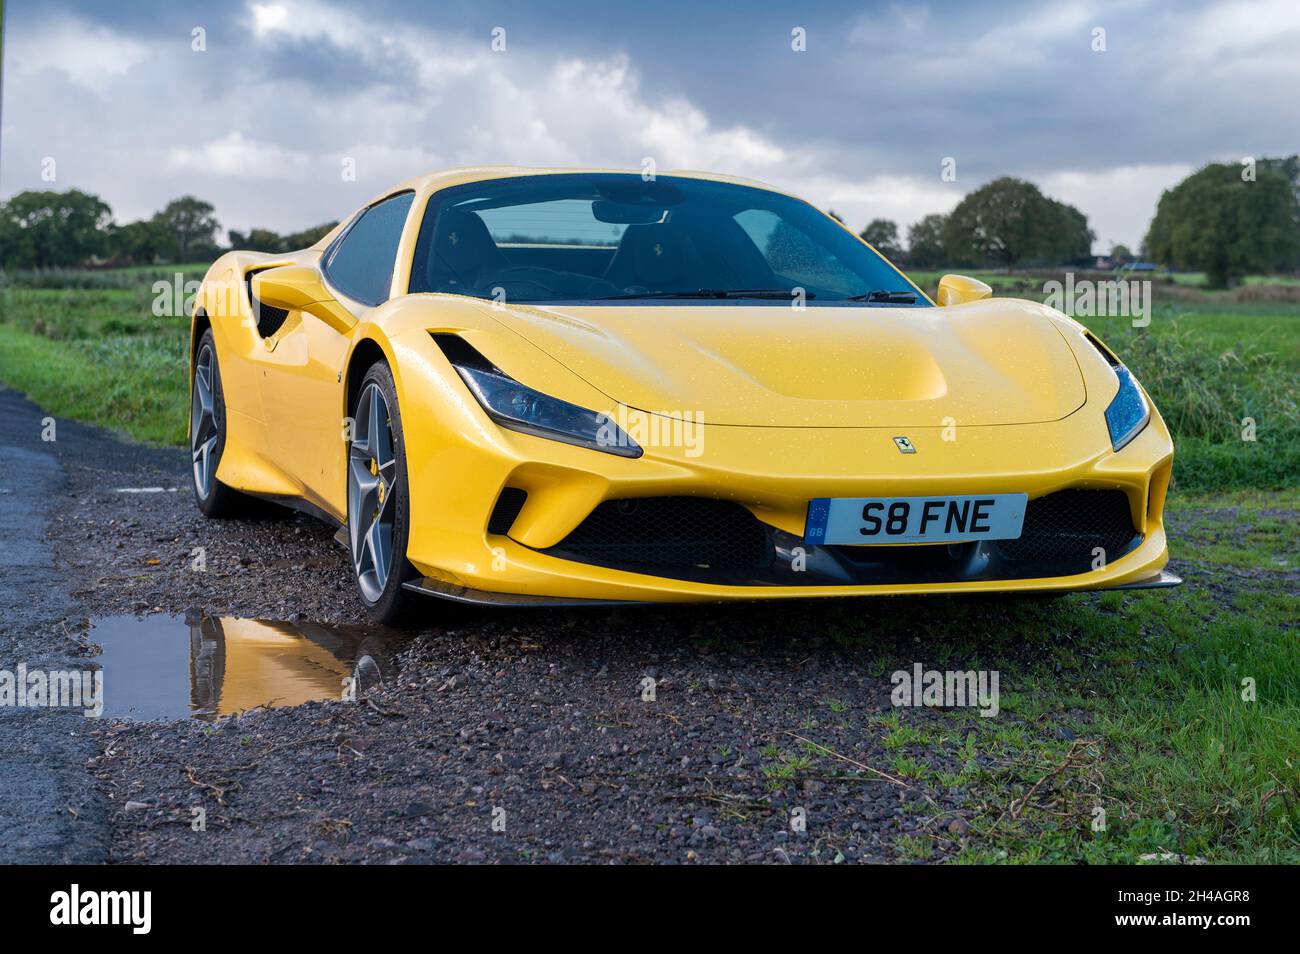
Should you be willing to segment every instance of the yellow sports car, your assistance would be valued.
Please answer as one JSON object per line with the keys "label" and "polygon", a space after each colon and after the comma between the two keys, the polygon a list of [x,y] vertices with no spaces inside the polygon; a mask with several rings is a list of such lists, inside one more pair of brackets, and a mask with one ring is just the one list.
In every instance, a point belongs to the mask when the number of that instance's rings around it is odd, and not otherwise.
{"label": "yellow sports car", "polygon": [[730,600],[991,591],[1046,591],[1171,585],[1162,515],[1174,452],[1168,430],[1139,384],[1115,355],[1073,319],[1035,302],[991,298],[987,284],[946,275],[935,302],[866,243],[806,202],[759,183],[708,174],[477,168],[433,173],[386,191],[309,249],[280,256],[233,250],[214,263],[196,299],[191,333],[193,480],[198,506],[211,517],[233,514],[254,497],[305,509],[338,525],[349,547],[361,597],[377,620],[394,620],[420,593],[494,606]]}

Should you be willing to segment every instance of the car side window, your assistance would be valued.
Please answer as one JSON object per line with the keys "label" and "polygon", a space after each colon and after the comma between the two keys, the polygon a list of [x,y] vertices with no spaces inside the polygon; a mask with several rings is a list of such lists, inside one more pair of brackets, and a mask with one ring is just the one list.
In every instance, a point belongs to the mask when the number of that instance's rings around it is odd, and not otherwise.
{"label": "car side window", "polygon": [[343,293],[367,305],[379,305],[388,299],[399,241],[414,195],[411,191],[386,199],[364,210],[330,253],[323,270],[329,281]]}

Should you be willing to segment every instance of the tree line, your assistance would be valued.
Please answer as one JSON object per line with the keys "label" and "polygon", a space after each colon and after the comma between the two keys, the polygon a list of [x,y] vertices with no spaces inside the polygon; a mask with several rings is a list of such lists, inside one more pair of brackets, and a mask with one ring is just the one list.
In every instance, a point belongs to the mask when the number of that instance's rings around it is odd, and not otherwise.
{"label": "tree line", "polygon": [[[100,197],[74,189],[66,191],[24,191],[0,203],[0,269],[28,269],[72,267],[94,264],[109,266],[192,263],[214,259],[226,249],[219,242],[221,227],[212,204],[189,195],[174,199],[149,218],[120,225],[114,221],[111,209]],[[229,247],[274,253],[309,247],[336,225],[336,221],[285,235],[258,227],[245,234],[231,230]]]}
{"label": "tree line", "polygon": [[[1163,193],[1140,250],[1142,257],[1175,269],[1205,271],[1209,287],[1223,288],[1251,273],[1293,272],[1300,267],[1300,156],[1210,164]],[[876,218],[860,233],[862,238],[895,262],[919,269],[947,267],[1015,267],[1090,263],[1094,235],[1081,211],[1043,195],[1031,182],[1002,177],[967,195],[949,214],[927,215],[908,228],[906,246],[901,242],[896,222]],[[1133,252],[1119,244],[1111,249],[1112,259],[1132,260]]]}
{"label": "tree line", "polygon": [[1094,235],[1083,212],[1044,195],[1032,182],[1003,176],[966,195],[950,214],[928,214],[909,228],[905,248],[900,240],[897,223],[887,219],[875,219],[860,233],[862,238],[891,260],[921,269],[944,267],[991,267],[1010,268],[1037,265],[1065,265],[1090,263]]}
{"label": "tree line", "polygon": [[1300,268],[1300,157],[1248,159],[1238,163],[1211,163],[1163,193],[1144,243],[1144,253],[1156,261],[1204,271],[1210,287],[1223,288],[1248,274],[1290,272]]}
{"label": "tree line", "polygon": [[[1162,194],[1141,249],[1142,257],[1177,269],[1205,271],[1210,287],[1224,287],[1252,272],[1289,272],[1300,268],[1300,156],[1208,164]],[[894,221],[878,217],[861,232],[862,237],[894,262],[920,270],[947,267],[1006,268],[1091,264],[1094,236],[1084,212],[1044,195],[1032,182],[1003,176],[967,194],[950,213],[927,215],[908,228],[905,244]],[[110,207],[96,196],[75,189],[64,192],[27,190],[0,204],[0,268],[52,268],[97,263],[113,265],[187,263],[211,259],[223,250],[217,241],[221,230],[212,205],[191,195],[174,199],[152,217],[123,225],[114,223]],[[338,223],[327,223],[285,236],[265,228],[229,232],[230,248],[281,253],[310,246]],[[1116,246],[1111,255],[1122,259],[1132,256],[1126,247]]]}

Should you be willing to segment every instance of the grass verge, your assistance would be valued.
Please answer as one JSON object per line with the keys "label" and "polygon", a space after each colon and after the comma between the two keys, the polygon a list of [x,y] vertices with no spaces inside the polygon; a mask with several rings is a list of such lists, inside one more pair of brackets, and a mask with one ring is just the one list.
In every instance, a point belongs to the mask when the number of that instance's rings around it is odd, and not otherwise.
{"label": "grass verge", "polygon": [[188,407],[185,401],[187,358],[184,338],[176,335],[114,335],[78,340],[54,340],[0,323],[0,381],[20,391],[55,416],[86,421],[148,442],[177,445],[184,444]]}
{"label": "grass verge", "polygon": [[[1300,545],[1293,530],[1300,513],[1300,491],[1172,496],[1168,510],[1174,566],[1187,583],[1173,590],[1074,594],[1050,601],[988,598],[904,600],[821,611],[818,632],[851,649],[865,680],[880,683],[920,662],[926,669],[998,672],[1001,710],[985,719],[972,708],[891,708],[861,716],[832,697],[792,713],[791,728],[815,740],[847,729],[858,742],[842,752],[902,781],[918,823],[912,833],[892,844],[897,861],[952,859],[959,863],[1156,863],[1180,859],[1222,863],[1298,863],[1300,857]],[[797,791],[802,781],[844,772],[845,762],[778,740],[763,756],[767,785]],[[958,804],[960,809],[937,814],[934,803]]]}

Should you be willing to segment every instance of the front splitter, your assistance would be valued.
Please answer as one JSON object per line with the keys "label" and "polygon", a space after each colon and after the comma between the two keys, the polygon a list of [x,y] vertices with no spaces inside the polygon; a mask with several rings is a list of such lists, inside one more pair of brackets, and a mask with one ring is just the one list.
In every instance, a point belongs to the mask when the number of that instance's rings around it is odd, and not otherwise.
{"label": "front splitter", "polygon": [[1183,584],[1183,579],[1175,574],[1162,569],[1156,576],[1111,587],[1107,587],[1104,589],[1123,590],[1162,588],[1174,587]]}
{"label": "front splitter", "polygon": [[543,608],[639,606],[654,605],[649,601],[632,601],[553,597],[503,593],[475,589],[425,577],[405,582],[403,588],[410,591],[459,603],[500,608]]}

